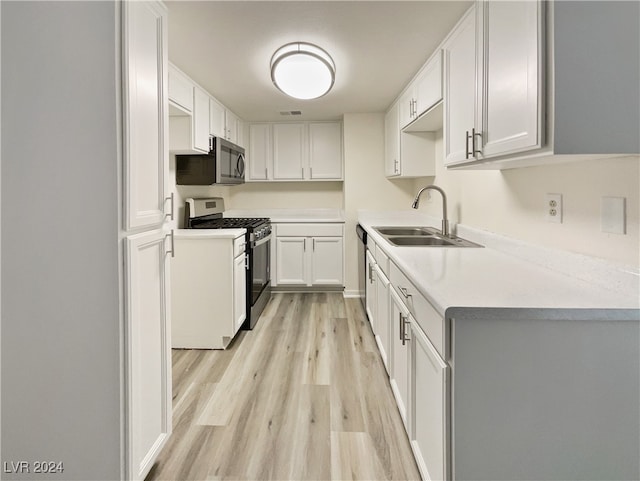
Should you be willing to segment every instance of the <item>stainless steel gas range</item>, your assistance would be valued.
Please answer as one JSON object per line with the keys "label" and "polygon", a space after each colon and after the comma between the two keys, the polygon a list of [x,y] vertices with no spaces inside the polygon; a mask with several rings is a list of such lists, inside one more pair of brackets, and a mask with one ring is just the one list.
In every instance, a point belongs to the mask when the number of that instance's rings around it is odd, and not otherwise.
{"label": "stainless steel gas range", "polygon": [[220,198],[187,198],[185,205],[184,229],[209,229],[242,228],[246,229],[247,277],[246,287],[247,293],[246,321],[243,326],[244,329],[253,329],[271,296],[270,271],[270,262],[271,222],[269,218],[236,218],[224,217],[224,200]]}

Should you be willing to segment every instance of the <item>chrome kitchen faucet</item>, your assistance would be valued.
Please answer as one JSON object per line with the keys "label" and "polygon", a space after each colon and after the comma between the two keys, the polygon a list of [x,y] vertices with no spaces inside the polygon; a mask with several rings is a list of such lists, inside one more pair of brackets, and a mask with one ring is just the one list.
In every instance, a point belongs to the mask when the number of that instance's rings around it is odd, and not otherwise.
{"label": "chrome kitchen faucet", "polygon": [[412,204],[412,208],[417,209],[419,205],[420,195],[426,190],[435,190],[439,192],[442,196],[443,213],[442,218],[442,226],[441,231],[442,235],[446,237],[450,237],[449,232],[449,225],[447,215],[447,201],[445,192],[439,187],[434,185],[429,185],[422,188],[417,194]]}

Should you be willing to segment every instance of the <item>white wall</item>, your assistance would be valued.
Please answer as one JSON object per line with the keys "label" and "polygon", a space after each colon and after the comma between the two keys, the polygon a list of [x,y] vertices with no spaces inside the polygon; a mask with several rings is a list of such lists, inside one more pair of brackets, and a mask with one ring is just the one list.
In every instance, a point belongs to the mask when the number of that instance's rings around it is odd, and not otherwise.
{"label": "white wall", "polygon": [[[114,480],[121,478],[121,404],[120,307],[118,235],[118,166],[116,22],[116,4],[112,2],[0,2],[1,14],[2,127],[1,245],[2,347],[2,462],[49,460],[64,463],[64,472],[38,479]],[[2,479],[34,479],[34,474],[3,474]]]}
{"label": "white wall", "polygon": [[408,179],[389,181],[384,174],[384,113],[367,113],[363,114],[344,114],[344,153],[345,163],[344,204],[346,221],[345,226],[345,247],[346,271],[345,288],[347,295],[354,294],[358,287],[357,255],[358,241],[355,231],[358,209],[371,209],[388,210],[409,209],[414,192],[414,182]]}
{"label": "white wall", "polygon": [[[440,131],[436,147],[436,177],[415,180],[415,190],[430,182],[443,187],[447,194],[449,205],[449,215],[452,221],[546,246],[602,258],[628,265],[638,266],[640,253],[639,225],[640,157],[590,160],[500,171],[454,171],[445,169],[442,163],[442,135]],[[602,233],[600,227],[600,206],[602,196],[625,197],[627,210],[627,235]],[[563,224],[548,223],[545,216],[545,196],[548,192],[563,194]],[[421,202],[420,209],[434,216],[441,216],[441,201],[438,194],[431,193],[431,200]]]}

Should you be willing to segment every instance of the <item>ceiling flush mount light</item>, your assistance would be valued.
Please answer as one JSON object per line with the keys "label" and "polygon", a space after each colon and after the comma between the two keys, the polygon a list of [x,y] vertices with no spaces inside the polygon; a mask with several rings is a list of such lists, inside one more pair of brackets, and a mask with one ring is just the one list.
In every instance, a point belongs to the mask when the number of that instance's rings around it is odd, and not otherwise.
{"label": "ceiling flush mount light", "polygon": [[271,60],[271,75],[274,85],[285,94],[298,99],[308,100],[318,98],[329,92],[335,82],[335,65],[330,55],[318,46],[303,42],[294,42],[283,46],[276,51]]}

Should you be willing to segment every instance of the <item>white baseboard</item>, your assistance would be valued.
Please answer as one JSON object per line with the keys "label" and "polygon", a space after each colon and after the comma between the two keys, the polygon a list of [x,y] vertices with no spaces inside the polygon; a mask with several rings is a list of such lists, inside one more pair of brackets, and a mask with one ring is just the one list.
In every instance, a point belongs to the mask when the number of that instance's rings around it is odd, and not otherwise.
{"label": "white baseboard", "polygon": [[344,298],[360,298],[365,296],[361,294],[359,290],[345,290],[343,294]]}

